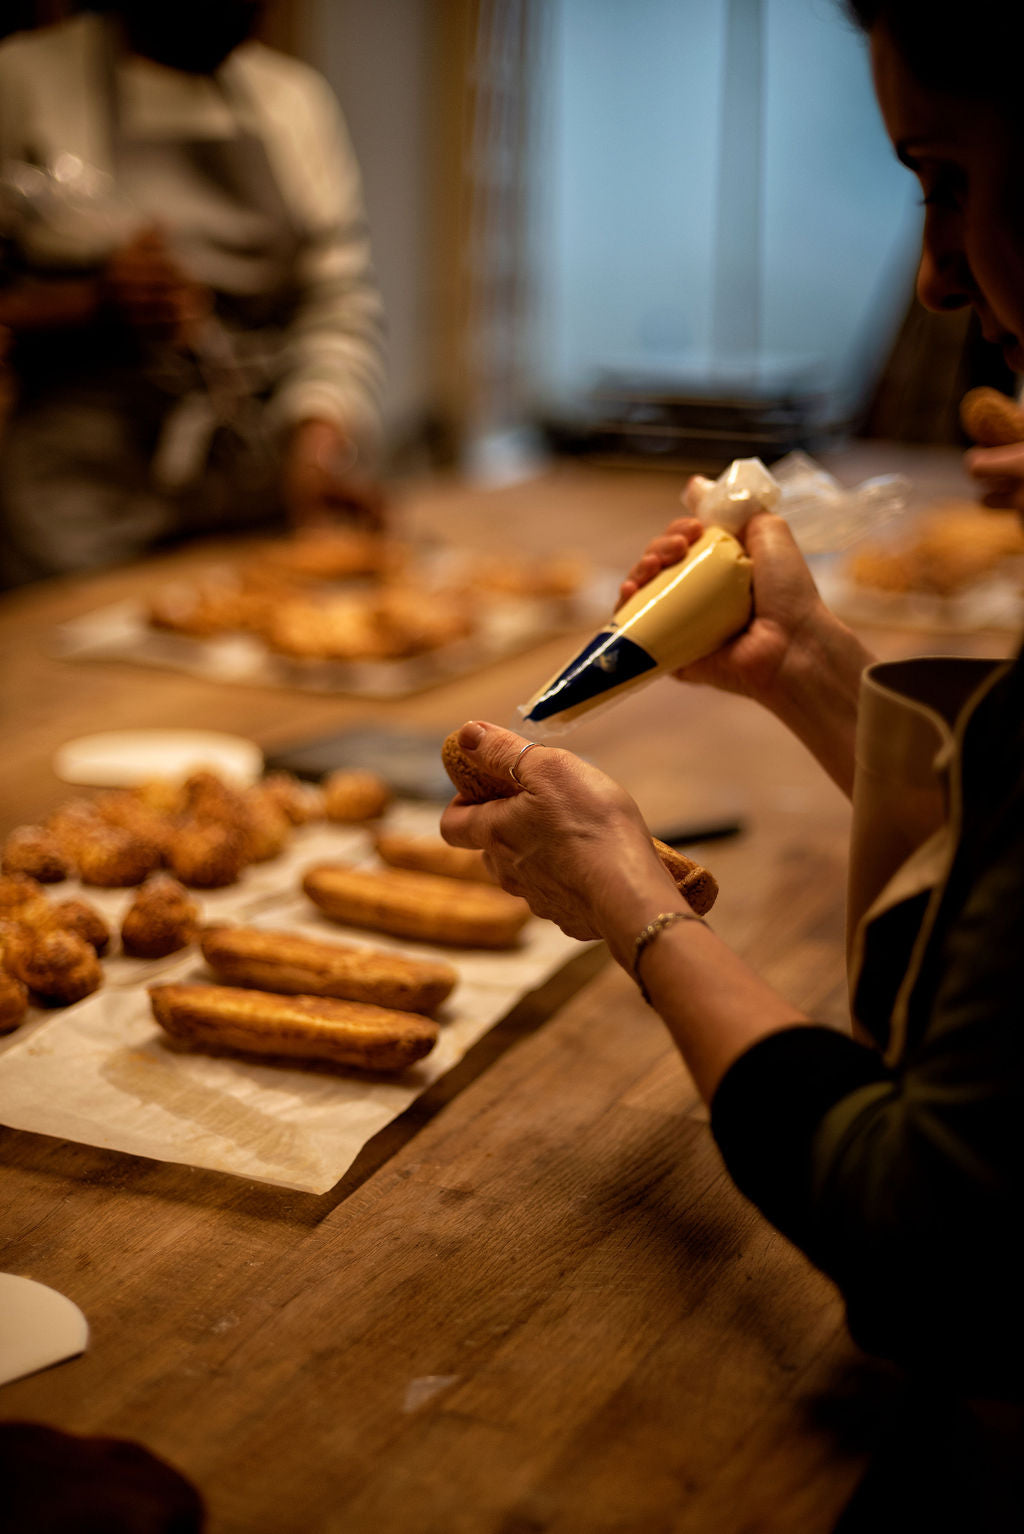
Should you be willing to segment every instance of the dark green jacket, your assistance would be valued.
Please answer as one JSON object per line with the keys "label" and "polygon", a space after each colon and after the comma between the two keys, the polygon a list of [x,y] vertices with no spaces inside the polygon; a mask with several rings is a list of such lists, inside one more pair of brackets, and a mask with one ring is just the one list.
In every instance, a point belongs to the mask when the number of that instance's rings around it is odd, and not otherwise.
{"label": "dark green jacket", "polygon": [[[1024,1397],[1024,1307],[1018,1254],[1024,1210],[1024,664],[1019,658],[965,708],[950,774],[955,842],[947,879],[908,912],[920,937],[898,1059],[825,1027],[788,1029],[763,1039],[735,1062],[718,1088],[712,1107],[712,1130],[735,1181],[773,1223],[834,1279],[845,1299],[851,1332],[863,1347],[972,1395]],[[877,1039],[888,1039],[890,1017],[860,1015]],[[892,996],[881,986],[873,1004],[884,1012]],[[860,991],[872,1003],[871,975]]]}

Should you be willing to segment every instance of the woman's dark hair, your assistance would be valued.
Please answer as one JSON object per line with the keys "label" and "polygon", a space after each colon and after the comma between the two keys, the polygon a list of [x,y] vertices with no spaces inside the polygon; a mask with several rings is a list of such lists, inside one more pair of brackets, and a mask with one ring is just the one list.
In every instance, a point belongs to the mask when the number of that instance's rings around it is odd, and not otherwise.
{"label": "woman's dark hair", "polygon": [[1024,65],[1024,5],[1018,0],[973,0],[969,6],[954,0],[842,0],[843,6],[856,25],[868,33],[877,25],[885,27],[912,74],[923,84],[934,89],[969,98],[994,100],[1018,111],[1021,97],[1021,78]]}

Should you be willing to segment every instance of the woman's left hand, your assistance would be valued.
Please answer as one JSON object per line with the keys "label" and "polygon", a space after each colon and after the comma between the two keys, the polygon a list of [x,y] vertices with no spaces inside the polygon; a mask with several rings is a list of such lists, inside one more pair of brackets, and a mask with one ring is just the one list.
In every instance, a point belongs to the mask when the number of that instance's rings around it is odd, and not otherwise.
{"label": "woman's left hand", "polygon": [[485,777],[505,779],[513,766],[524,788],[512,797],[472,804],[457,796],[441,816],[441,835],[454,846],[482,848],[492,873],[507,891],[525,897],[535,914],[555,921],[570,936],[582,939],[607,937],[615,950],[615,933],[636,931],[658,911],[680,903],[677,888],[660,863],[637,805],[612,779],[567,751],[537,746],[521,756],[526,739],[496,725],[471,722],[460,730],[460,744]]}

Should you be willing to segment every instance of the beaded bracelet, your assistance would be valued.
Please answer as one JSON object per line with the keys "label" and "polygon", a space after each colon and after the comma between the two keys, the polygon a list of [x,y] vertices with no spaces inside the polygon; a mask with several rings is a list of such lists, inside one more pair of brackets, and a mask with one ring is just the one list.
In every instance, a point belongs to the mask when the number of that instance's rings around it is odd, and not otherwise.
{"label": "beaded bracelet", "polygon": [[680,921],[694,921],[703,924],[703,918],[692,912],[671,911],[660,913],[639,932],[634,943],[632,966],[632,973],[642,998],[649,1006],[653,1005],[639,971],[639,962],[644,952],[653,939],[662,931]]}

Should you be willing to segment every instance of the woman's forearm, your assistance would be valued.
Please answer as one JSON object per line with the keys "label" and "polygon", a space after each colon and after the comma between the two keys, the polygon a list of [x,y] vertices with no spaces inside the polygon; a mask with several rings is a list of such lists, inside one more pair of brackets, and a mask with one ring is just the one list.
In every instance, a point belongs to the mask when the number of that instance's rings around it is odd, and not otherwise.
{"label": "woman's forearm", "polygon": [[[667,1026],[688,1067],[703,1098],[709,1103],[723,1075],[737,1058],[766,1034],[811,1021],[756,974],[704,921],[684,920],[663,929],[644,949],[639,959],[639,974],[652,1005]],[[655,916],[666,910],[686,911],[685,902],[654,877],[644,891],[638,883],[616,896],[614,908],[606,912],[601,928],[614,957],[628,973],[634,974],[636,936]]]}
{"label": "woman's forearm", "polygon": [[810,625],[792,646],[776,677],[772,689],[761,700],[813,754],[820,764],[849,798],[853,792],[854,756],[861,678],[864,670],[876,658],[849,629],[823,607],[818,621]]}

